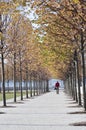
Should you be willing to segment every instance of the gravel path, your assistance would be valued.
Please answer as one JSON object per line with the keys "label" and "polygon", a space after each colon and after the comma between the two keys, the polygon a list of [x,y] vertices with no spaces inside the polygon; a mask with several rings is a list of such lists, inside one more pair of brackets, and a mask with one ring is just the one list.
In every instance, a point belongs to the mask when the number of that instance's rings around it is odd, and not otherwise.
{"label": "gravel path", "polygon": [[83,121],[86,121],[86,114],[68,114],[71,112],[83,111],[83,108],[79,107],[77,107],[77,104],[64,93],[63,90],[60,90],[60,94],[56,94],[55,91],[50,92],[43,95],[36,97],[31,98],[33,99],[24,99],[24,101],[19,101],[19,103],[14,103],[10,101],[8,101],[7,106],[6,108],[0,107],[0,113],[1,111],[0,118],[0,130],[78,130],[86,130],[86,127],[84,126],[73,126],[68,124],[70,124]]}

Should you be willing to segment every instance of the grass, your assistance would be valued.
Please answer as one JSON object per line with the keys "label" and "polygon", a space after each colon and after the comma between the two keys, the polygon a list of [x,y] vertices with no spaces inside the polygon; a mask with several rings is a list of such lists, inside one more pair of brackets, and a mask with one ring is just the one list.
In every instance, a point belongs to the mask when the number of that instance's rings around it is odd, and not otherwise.
{"label": "grass", "polygon": [[[10,92],[6,92],[6,99],[12,99],[14,96],[14,94],[11,90]],[[21,96],[21,92],[17,91],[16,94],[17,97]],[[2,101],[2,93],[0,93],[0,101]],[[27,94],[25,93],[27,92],[23,92],[23,95]]]}

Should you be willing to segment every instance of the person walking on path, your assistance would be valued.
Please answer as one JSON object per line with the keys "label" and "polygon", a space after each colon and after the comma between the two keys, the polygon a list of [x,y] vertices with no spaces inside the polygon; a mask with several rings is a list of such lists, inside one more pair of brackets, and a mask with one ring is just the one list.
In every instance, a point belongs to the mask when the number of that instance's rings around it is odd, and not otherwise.
{"label": "person walking on path", "polygon": [[59,89],[60,85],[58,81],[55,83],[55,89],[57,94],[59,94]]}

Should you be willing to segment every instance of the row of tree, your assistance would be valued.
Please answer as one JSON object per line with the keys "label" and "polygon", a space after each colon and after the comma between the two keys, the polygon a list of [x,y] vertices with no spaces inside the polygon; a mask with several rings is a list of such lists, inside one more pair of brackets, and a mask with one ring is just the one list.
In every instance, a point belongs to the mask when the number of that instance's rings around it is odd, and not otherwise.
{"label": "row of tree", "polygon": [[[85,69],[86,65],[85,63],[86,39],[86,11],[85,6],[86,8],[86,2],[83,0],[63,0],[59,1],[53,0],[46,1],[46,0],[43,1],[39,0],[35,0],[35,3],[33,3],[33,8],[35,8],[38,15],[39,16],[36,22],[36,23],[40,24],[40,26],[38,30],[38,35],[42,34],[43,43],[47,50],[47,52],[48,52],[52,53],[52,57],[51,60],[53,60],[55,69],[58,77],[64,80],[65,86],[65,91],[71,95],[79,104],[80,105],[82,105],[81,98],[81,84],[82,82],[83,94],[83,106],[86,111],[86,74]],[[54,55],[54,59],[53,57]]]}
{"label": "row of tree", "polygon": [[36,39],[36,37],[30,21],[28,18],[21,14],[18,8],[20,8],[20,4],[22,6],[24,6],[24,2],[23,0],[21,4],[21,0],[11,1],[6,0],[4,1],[0,1],[0,59],[1,57],[0,66],[1,69],[0,74],[1,90],[3,94],[3,105],[6,106],[6,89],[5,82],[8,81],[8,85],[10,88],[9,83],[11,81],[12,81],[14,85],[13,89],[14,95],[14,102],[16,102],[17,81],[18,83],[19,81],[19,89],[21,93],[21,100],[23,100],[23,87],[22,85],[24,81],[25,83],[24,89],[26,90],[26,96],[28,99],[28,88],[30,92],[30,94],[31,98],[33,94],[36,95],[49,91],[48,88],[48,81],[51,75],[49,71],[46,67],[43,66],[43,60],[40,48],[39,49],[39,45]]}
{"label": "row of tree", "polygon": [[[16,82],[19,81],[21,93],[21,100],[23,99],[22,94],[22,81],[26,81],[26,90],[28,90],[27,83],[28,85],[28,81],[34,80],[35,85],[34,90],[40,90],[43,92],[48,91],[48,79],[51,77],[56,77],[64,80],[65,86],[65,91],[71,95],[80,105],[82,104],[81,99],[81,91],[80,86],[82,82],[83,86],[83,106],[86,111],[86,99],[85,76],[85,65],[86,31],[86,13],[85,8],[86,4],[84,0],[73,0],[69,1],[65,0],[58,1],[54,0],[38,0],[30,1],[32,0],[24,1],[19,1],[15,0],[10,2],[0,2],[1,7],[0,12],[0,38],[1,44],[0,42],[1,62],[2,68],[1,68],[3,95],[3,104],[6,105],[5,88],[5,79],[9,79],[9,76],[6,77],[7,73],[6,68],[10,67],[9,72],[10,76],[10,80],[13,79],[14,85],[14,101],[16,101]],[[28,8],[32,6],[32,9],[30,8],[34,13],[36,17],[32,22],[36,25],[36,29],[33,29],[30,21],[25,17],[19,13],[18,9],[20,6],[25,6],[28,1]],[[32,87],[30,87],[30,94],[32,97]]]}

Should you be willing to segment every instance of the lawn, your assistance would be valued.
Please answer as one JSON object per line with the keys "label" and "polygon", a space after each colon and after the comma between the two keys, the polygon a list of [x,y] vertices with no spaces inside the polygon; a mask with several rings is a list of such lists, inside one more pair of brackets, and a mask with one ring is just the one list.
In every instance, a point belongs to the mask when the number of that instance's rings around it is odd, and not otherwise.
{"label": "lawn", "polygon": [[[14,94],[11,90],[10,92],[6,92],[6,99],[10,99],[14,97]],[[21,94],[21,92],[17,91],[16,94],[16,95],[18,98]],[[2,101],[2,93],[0,93],[0,101]],[[25,97],[26,92],[24,90],[23,94]]]}

